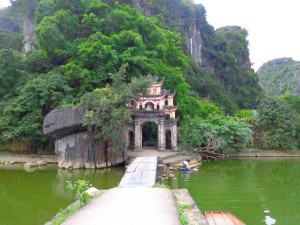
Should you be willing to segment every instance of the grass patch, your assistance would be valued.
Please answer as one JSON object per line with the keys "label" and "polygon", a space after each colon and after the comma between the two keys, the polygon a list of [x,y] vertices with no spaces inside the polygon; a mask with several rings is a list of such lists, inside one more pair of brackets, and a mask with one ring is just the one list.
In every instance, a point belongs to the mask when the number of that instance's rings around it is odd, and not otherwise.
{"label": "grass patch", "polygon": [[59,225],[63,222],[69,217],[76,212],[81,208],[79,201],[78,204],[75,204],[75,203],[66,208],[67,209],[60,210],[52,222],[52,225]]}
{"label": "grass patch", "polygon": [[188,225],[188,220],[186,216],[185,217],[185,213],[186,211],[191,209],[193,207],[190,205],[185,205],[177,204],[177,208],[179,212],[179,218],[182,225]]}
{"label": "grass patch", "polygon": [[162,188],[171,189],[170,186],[169,186],[165,183],[157,183],[152,186],[155,188]]}
{"label": "grass patch", "polygon": [[8,151],[4,151],[0,150],[0,155],[8,155],[12,153]]}
{"label": "grass patch", "polygon": [[[61,224],[73,214],[80,210],[83,207],[78,199],[77,201],[73,203],[66,208],[65,209],[61,209],[50,222],[51,225],[59,225]],[[85,205],[94,199],[100,196],[103,192],[101,192],[95,195],[90,197],[86,203]]]}

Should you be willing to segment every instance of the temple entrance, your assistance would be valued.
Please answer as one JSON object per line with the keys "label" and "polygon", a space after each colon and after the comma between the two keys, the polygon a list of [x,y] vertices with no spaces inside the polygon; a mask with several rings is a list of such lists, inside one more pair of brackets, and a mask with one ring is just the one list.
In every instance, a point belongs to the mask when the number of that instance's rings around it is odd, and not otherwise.
{"label": "temple entrance", "polygon": [[166,140],[166,149],[172,149],[171,138],[171,131],[169,130],[167,130],[165,134]]}
{"label": "temple entrance", "polygon": [[153,147],[157,148],[158,144],[158,128],[156,124],[157,123],[151,122],[147,122],[149,123],[145,123],[142,128],[142,147]]}

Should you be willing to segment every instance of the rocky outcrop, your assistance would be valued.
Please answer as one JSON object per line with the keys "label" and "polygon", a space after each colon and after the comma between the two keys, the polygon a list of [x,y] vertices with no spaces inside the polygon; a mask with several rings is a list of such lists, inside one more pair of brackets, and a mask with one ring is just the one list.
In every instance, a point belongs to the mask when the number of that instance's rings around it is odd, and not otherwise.
{"label": "rocky outcrop", "polygon": [[43,130],[44,134],[55,138],[55,152],[58,157],[58,166],[61,168],[71,169],[84,168],[103,168],[113,166],[125,162],[126,158],[125,152],[116,151],[112,152],[108,152],[101,147],[101,141],[96,138],[94,134],[88,131],[82,125],[84,117],[85,109],[82,107],[71,108],[73,107],[69,107],[62,109],[56,109],[47,114],[44,120]]}
{"label": "rocky outcrop", "polygon": [[36,39],[35,33],[34,31],[36,27],[35,21],[28,18],[25,18],[24,22],[23,23],[23,29],[24,43],[23,50],[26,52],[35,51],[36,49],[35,41]]}
{"label": "rocky outcrop", "polygon": [[187,38],[186,36],[187,42],[187,46],[190,52],[192,58],[197,65],[201,65],[202,63],[202,54],[201,50],[202,44],[201,32],[199,28],[200,27],[197,27],[195,22],[193,22],[192,26],[188,29],[190,30],[187,34],[186,32]]}
{"label": "rocky outcrop", "polygon": [[96,153],[97,147],[92,134],[88,132],[81,132],[66,136],[56,140],[55,145],[55,152],[58,157],[58,164],[60,168],[68,168],[66,169],[73,168],[103,168],[108,166],[105,159],[105,155],[100,155]]}
{"label": "rocky outcrop", "polygon": [[45,135],[53,137],[57,139],[60,138],[73,134],[80,132],[85,129],[82,126],[85,109],[82,107],[75,107],[77,108],[70,107],[66,107],[68,108],[59,109],[55,109],[48,113],[44,119],[43,130],[43,132]]}

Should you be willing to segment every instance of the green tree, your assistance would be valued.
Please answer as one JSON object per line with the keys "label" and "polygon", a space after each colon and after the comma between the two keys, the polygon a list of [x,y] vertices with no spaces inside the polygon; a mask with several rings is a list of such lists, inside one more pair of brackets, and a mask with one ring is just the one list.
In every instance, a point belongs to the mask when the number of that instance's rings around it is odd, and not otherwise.
{"label": "green tree", "polygon": [[87,107],[87,112],[85,116],[84,123],[95,136],[99,139],[100,145],[100,151],[105,153],[110,152],[122,152],[125,144],[125,135],[127,124],[132,121],[132,110],[127,106],[131,99],[135,99],[140,93],[145,93],[146,87],[149,87],[153,81],[149,77],[133,78],[130,83],[125,83],[126,73],[125,66],[122,66],[118,73],[111,75],[112,84],[102,88],[95,89],[93,92],[87,93],[81,98],[81,104]]}
{"label": "green tree", "polygon": [[279,99],[269,97],[264,99],[258,107],[257,111],[258,113],[258,119],[257,119],[260,130],[260,135],[262,143],[262,147],[266,149],[295,149],[297,144],[296,139],[295,141],[297,128],[297,115],[295,111],[285,102]]}
{"label": "green tree", "polygon": [[44,117],[53,109],[65,101],[72,101],[71,92],[72,91],[67,85],[66,78],[57,72],[53,71],[46,75],[41,75],[29,81],[24,87],[20,89],[20,93],[9,101],[5,103],[3,108],[0,111],[0,140],[4,141],[21,140],[25,140],[29,143],[33,143],[38,144],[47,139],[42,132],[42,126]]}
{"label": "green tree", "polygon": [[23,64],[21,56],[9,50],[3,49],[4,50],[0,50],[0,99],[6,95],[9,94],[13,94],[16,88],[22,84],[24,84],[25,79],[29,76],[28,75],[24,70],[24,64]]}
{"label": "green tree", "polygon": [[181,141],[187,143],[191,150],[201,151],[206,150],[211,150],[215,151],[218,150],[224,152],[230,151],[237,147],[241,148],[245,146],[248,142],[252,140],[252,126],[247,123],[243,121],[236,120],[235,118],[215,113],[211,113],[205,118],[193,117],[195,118],[187,118],[184,122],[180,128],[181,133],[180,137]]}
{"label": "green tree", "polygon": [[278,97],[281,101],[282,100],[288,104],[296,111],[299,116],[300,114],[300,96],[298,95],[293,95],[289,93],[285,93],[285,94]]}

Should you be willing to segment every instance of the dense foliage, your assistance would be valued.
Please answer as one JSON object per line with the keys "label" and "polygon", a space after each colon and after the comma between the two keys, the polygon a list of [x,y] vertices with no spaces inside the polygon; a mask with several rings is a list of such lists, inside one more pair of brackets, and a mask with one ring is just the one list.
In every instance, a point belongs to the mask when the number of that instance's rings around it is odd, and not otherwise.
{"label": "dense foliage", "polygon": [[268,62],[262,65],[257,72],[259,78],[259,82],[261,86],[262,86],[264,90],[266,95],[271,96],[277,96],[285,94],[287,92],[292,93],[290,94],[300,95],[300,62],[296,61],[291,58],[281,58],[279,59],[275,59]]}
{"label": "dense foliage", "polygon": [[258,107],[257,114],[258,112],[258,116],[257,120],[260,134],[261,144],[263,148],[268,149],[296,149],[300,147],[299,145],[300,115],[299,113],[297,113],[293,106],[290,105],[283,100],[269,97],[264,99]]}
{"label": "dense foliage", "polygon": [[261,89],[258,84],[258,79],[251,66],[249,55],[248,42],[246,38],[248,34],[246,30],[236,26],[230,27],[226,27],[216,30],[206,21],[206,11],[203,5],[199,4],[195,4],[189,0],[168,0],[164,1],[158,0],[148,0],[136,1],[122,0],[125,2],[137,8],[144,14],[148,16],[155,16],[160,19],[165,27],[181,32],[183,42],[182,46],[185,53],[190,56],[191,52],[187,47],[190,42],[189,38],[193,37],[198,31],[201,37],[197,44],[201,45],[201,66],[196,66],[190,63],[188,69],[184,72],[187,82],[191,85],[191,89],[200,97],[209,99],[224,107],[226,111],[232,114],[236,110],[242,108],[251,108],[256,107],[258,98],[261,96]]}
{"label": "dense foliage", "polygon": [[87,111],[84,123],[100,142],[101,149],[99,150],[104,152],[109,151],[111,152],[116,151],[122,152],[126,142],[125,137],[127,125],[132,122],[132,115],[133,111],[128,106],[129,99],[135,99],[140,94],[146,92],[146,88],[150,86],[155,80],[148,77],[133,78],[130,83],[125,83],[126,75],[125,67],[122,66],[118,73],[111,75],[112,84],[102,88],[95,89],[93,92],[87,93],[81,98],[81,104],[87,107]]}
{"label": "dense foliage", "polygon": [[9,142],[15,140],[25,140],[29,143],[40,143],[46,140],[41,128],[44,116],[55,107],[79,103],[82,96],[87,92],[91,92],[96,88],[101,88],[112,82],[109,73],[116,73],[123,64],[128,64],[127,72],[124,82],[128,82],[135,77],[141,77],[147,74],[154,74],[159,78],[164,80],[165,87],[176,91],[178,98],[178,105],[188,106],[187,101],[194,98],[187,95],[189,86],[185,81],[182,70],[187,67],[189,59],[181,49],[181,38],[178,33],[162,28],[158,19],[145,17],[129,6],[117,3],[111,6],[98,0],[88,1],[41,1],[36,11],[36,18],[37,26],[36,30],[38,51],[30,53],[23,59],[11,49],[2,50],[0,56],[3,60],[1,64],[1,87],[0,132],[0,138],[2,142]]}
{"label": "dense foliage", "polygon": [[193,151],[213,150],[220,151],[226,153],[237,150],[244,147],[252,140],[252,126],[246,122],[238,120],[232,117],[226,116],[221,113],[213,113],[204,118],[198,117],[191,118],[187,118],[185,123],[181,127],[181,133],[180,140],[188,145],[189,149]]}
{"label": "dense foliage", "polygon": [[[104,148],[122,146],[119,126],[130,121],[130,114],[125,104],[137,90],[130,81],[148,80],[143,75],[152,74],[164,82],[164,88],[176,91],[176,101],[182,134],[182,140],[188,144],[192,150],[209,146],[215,140],[214,144],[225,151],[234,146],[244,146],[251,138],[251,126],[245,122],[226,115],[225,112],[233,114],[236,109],[255,107],[261,94],[256,75],[250,65],[247,37],[247,31],[238,27],[228,27],[216,31],[206,20],[206,12],[203,6],[187,1],[178,0],[174,1],[144,0],[142,8],[137,1],[83,0],[14,0],[12,6],[0,11],[0,140],[1,144],[22,141],[28,149],[44,143],[47,139],[42,133],[43,117],[54,108],[68,105],[85,104],[90,110],[85,124],[92,130],[99,131]],[[202,50],[202,61],[200,66],[193,62],[186,46],[187,39],[194,26],[201,28]],[[24,53],[19,52],[23,49],[23,20],[33,21],[35,16],[36,51]],[[125,74],[122,65],[127,65]],[[130,6],[136,6],[137,10]]]}

